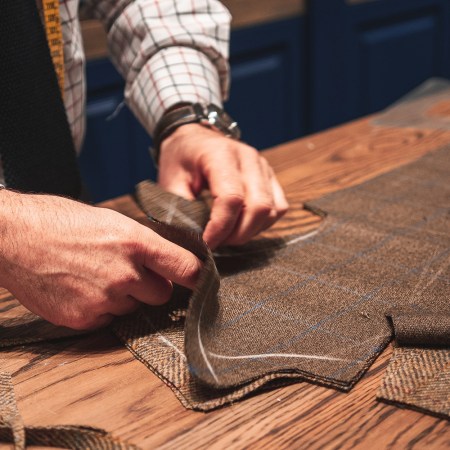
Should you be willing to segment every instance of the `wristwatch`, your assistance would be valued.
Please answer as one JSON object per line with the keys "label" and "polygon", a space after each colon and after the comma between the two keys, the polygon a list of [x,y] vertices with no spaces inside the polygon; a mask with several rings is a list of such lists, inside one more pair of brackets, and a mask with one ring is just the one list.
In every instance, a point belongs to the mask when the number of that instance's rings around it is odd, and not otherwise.
{"label": "wristwatch", "polygon": [[241,133],[238,125],[223,109],[218,106],[213,104],[205,105],[198,103],[193,104],[187,104],[165,113],[158,123],[154,132],[153,141],[154,145],[151,151],[153,158],[157,164],[159,160],[160,148],[162,141],[170,135],[179,127],[186,124],[194,123],[198,123],[209,128],[214,129],[222,133],[226,136],[237,140],[240,139]]}

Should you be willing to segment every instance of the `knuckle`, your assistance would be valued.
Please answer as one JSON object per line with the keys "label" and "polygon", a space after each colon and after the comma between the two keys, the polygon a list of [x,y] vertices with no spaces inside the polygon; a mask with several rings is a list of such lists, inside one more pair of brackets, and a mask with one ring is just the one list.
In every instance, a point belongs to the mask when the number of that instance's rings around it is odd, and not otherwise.
{"label": "knuckle", "polygon": [[197,261],[189,259],[188,261],[183,261],[180,266],[180,274],[181,278],[186,280],[190,284],[194,285],[200,275],[201,267]]}
{"label": "knuckle", "polygon": [[256,204],[249,208],[249,212],[254,216],[259,217],[266,217],[270,216],[270,215],[273,210],[273,204],[272,204],[268,202],[260,202]]}
{"label": "knuckle", "polygon": [[227,204],[232,208],[235,209],[243,206],[244,204],[244,195],[241,193],[233,192],[235,193],[231,192],[223,195],[223,201]]}
{"label": "knuckle", "polygon": [[157,296],[156,296],[152,299],[152,303],[156,305],[161,305],[167,303],[170,299],[172,295],[173,290],[173,286],[169,283],[168,282],[167,286],[159,290]]}
{"label": "knuckle", "polygon": [[142,279],[141,275],[136,271],[134,270],[127,270],[129,271],[124,271],[118,276],[117,281],[117,285],[122,289],[140,282]]}

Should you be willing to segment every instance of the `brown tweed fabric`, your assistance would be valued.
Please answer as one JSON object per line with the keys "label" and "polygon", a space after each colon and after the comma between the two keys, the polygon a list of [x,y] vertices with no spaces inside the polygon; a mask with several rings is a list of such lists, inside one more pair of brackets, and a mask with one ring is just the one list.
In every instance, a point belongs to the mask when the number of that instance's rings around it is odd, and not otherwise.
{"label": "brown tweed fabric", "polygon": [[0,441],[14,443],[16,449],[21,449],[25,448],[25,432],[23,423],[16,406],[16,402],[12,385],[10,373],[0,373]]}
{"label": "brown tweed fabric", "polygon": [[169,193],[157,185],[151,182],[146,181],[139,183],[136,187],[136,196],[139,203],[149,207],[144,210],[149,216],[167,224],[186,228],[201,234],[209,218],[209,209],[206,201],[199,200],[191,201]]}
{"label": "brown tweed fabric", "polygon": [[[295,376],[346,390],[350,389],[389,341],[393,331],[384,313],[396,306],[412,308],[419,315],[437,311],[449,313],[450,206],[450,150],[445,148],[414,163],[353,188],[331,194],[307,206],[327,218],[318,235],[305,239],[301,236],[294,236],[283,243],[262,243],[233,252],[233,258],[217,257],[216,262],[222,277],[220,291],[215,295],[217,283],[206,270],[200,283],[201,296],[194,293],[187,312],[180,305],[168,304],[162,316],[143,311],[144,322],[150,320],[159,337],[152,336],[150,343],[142,333],[138,344],[133,327],[141,330],[143,324],[131,323],[119,332],[129,347],[170,385],[179,390],[191,406],[199,405],[198,399],[193,400],[193,391],[184,392],[185,386],[193,386],[190,381],[193,375],[203,384],[222,389],[238,386],[251,387],[252,382],[268,376]],[[152,195],[144,196],[138,195],[144,210],[153,216]],[[209,408],[222,405],[224,398],[211,403],[209,391],[204,386],[201,392]],[[183,317],[187,313],[185,343],[183,347]],[[145,355],[139,352],[145,346]]]}
{"label": "brown tweed fabric", "polygon": [[391,318],[395,334],[396,342],[399,346],[422,347],[438,348],[443,347],[450,348],[450,315],[445,313],[433,312],[421,314],[414,311],[392,311],[388,316]]}
{"label": "brown tweed fabric", "polygon": [[[150,221],[146,224],[167,238],[185,246],[205,261],[205,268],[196,289],[188,302],[189,293],[178,291],[169,304],[156,308],[143,307],[135,316],[121,319],[114,326],[115,332],[133,353],[175,390],[187,407],[208,410],[238,399],[263,385],[286,382],[291,378],[305,379],[344,390],[350,389],[391,339],[392,328],[385,314],[393,308],[407,309],[417,315],[450,314],[449,294],[450,242],[450,148],[444,148],[414,163],[353,188],[329,195],[306,206],[327,218],[319,232],[308,236],[295,235],[280,241],[261,240],[240,249],[228,250],[216,256],[217,268],[221,276],[220,289],[212,256],[195,231],[188,232]],[[147,184],[137,193],[143,208],[151,216],[187,226],[190,203],[176,200],[169,216],[161,208],[170,198],[153,205],[154,191],[145,197]],[[201,208],[196,204],[196,215]]]}
{"label": "brown tweed fabric", "polygon": [[399,404],[444,418],[450,419],[450,349],[437,349],[409,348],[394,348],[394,354],[387,369],[386,374],[381,387],[377,394],[377,398],[384,401]]}
{"label": "brown tweed fabric", "polygon": [[0,348],[37,342],[63,338],[83,334],[82,332],[62,327],[57,327],[42,319],[32,313],[20,304],[12,295],[8,295],[6,290],[0,288],[0,294],[3,298],[0,301]]}
{"label": "brown tweed fabric", "polygon": [[103,430],[90,427],[76,426],[34,427],[24,427],[23,423],[17,408],[10,374],[0,372],[0,442],[9,442],[13,443],[16,450],[22,450],[29,445],[55,447],[79,450],[93,449],[104,450],[138,450],[138,447],[115,439]]}

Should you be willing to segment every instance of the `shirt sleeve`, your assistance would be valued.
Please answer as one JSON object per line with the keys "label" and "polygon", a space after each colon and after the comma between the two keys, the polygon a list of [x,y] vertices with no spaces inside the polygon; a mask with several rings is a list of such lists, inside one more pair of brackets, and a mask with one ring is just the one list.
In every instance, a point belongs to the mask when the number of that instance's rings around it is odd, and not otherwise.
{"label": "shirt sleeve", "polygon": [[189,102],[214,103],[220,106],[228,96],[229,82],[228,49],[231,15],[219,0],[89,0],[87,6],[92,16],[101,20],[106,28],[108,35],[108,45],[113,63],[126,80],[125,95],[126,103],[151,135],[158,121],[166,110],[179,102]]}

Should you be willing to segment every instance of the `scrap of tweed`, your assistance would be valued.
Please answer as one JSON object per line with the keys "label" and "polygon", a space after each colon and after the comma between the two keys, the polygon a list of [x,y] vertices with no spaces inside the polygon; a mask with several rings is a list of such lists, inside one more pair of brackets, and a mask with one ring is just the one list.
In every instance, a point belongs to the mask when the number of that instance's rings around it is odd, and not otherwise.
{"label": "scrap of tweed", "polygon": [[382,385],[377,394],[377,399],[401,405],[444,418],[450,419],[450,350],[440,349],[440,350],[425,348],[395,348]]}
{"label": "scrap of tweed", "polygon": [[0,372],[0,442],[9,442],[14,444],[15,450],[24,450],[28,445],[41,446],[48,446],[78,450],[92,449],[105,450],[138,450],[138,447],[115,439],[103,430],[91,427],[79,426],[31,427],[25,427],[20,416],[17,406],[10,374]]}

